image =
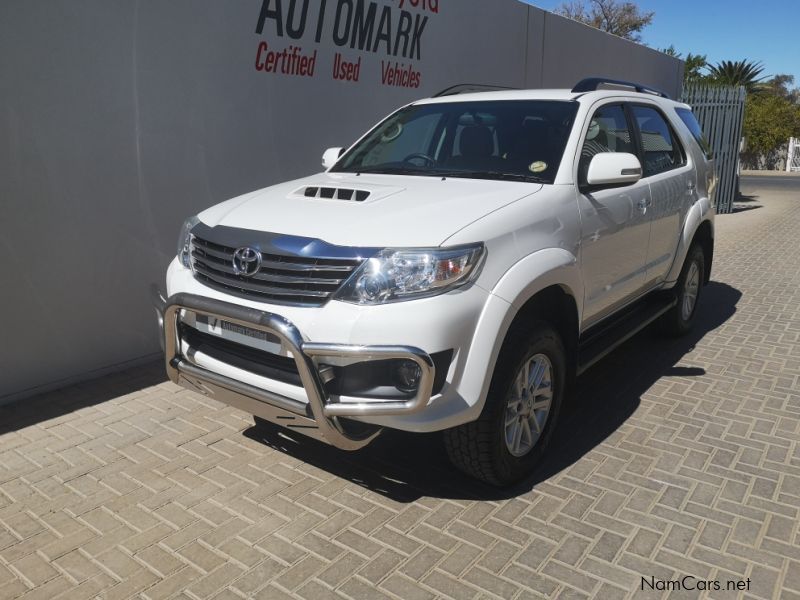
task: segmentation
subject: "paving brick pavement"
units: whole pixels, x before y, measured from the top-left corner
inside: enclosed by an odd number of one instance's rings
[[[164,382],[160,364],[146,366],[0,408],[0,598],[137,598],[141,599],[336,598],[695,598],[702,592],[641,591],[642,577],[670,580],[690,575],[698,580],[750,580],[749,592],[711,591],[710,598],[800,598],[800,252],[800,191],[755,193],[758,208],[720,217],[713,283],[705,290],[697,331],[687,339],[666,341],[644,332],[580,379],[578,398],[566,412],[547,461],[531,482],[504,493],[478,485],[449,469],[438,436],[387,435],[365,451],[352,455],[252,428],[249,416]]]

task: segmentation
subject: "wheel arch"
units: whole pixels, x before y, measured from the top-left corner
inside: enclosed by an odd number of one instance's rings
[[[520,306],[510,324],[500,348],[506,344],[510,337],[525,330],[527,325],[543,321],[554,328],[559,335],[565,348],[568,368],[571,374],[576,370],[579,332],[579,321],[578,304],[571,289],[566,284],[553,284],[536,292]]]
[[[707,197],[694,204],[687,214],[677,246],[672,266],[665,280],[665,284],[668,288],[677,281],[690,247],[696,241],[702,243],[707,262],[706,274],[704,283],[708,283],[711,270],[710,266],[713,259],[714,233],[714,209]]]
[[[504,344],[509,332],[527,320],[545,320],[553,326],[561,337],[568,355],[568,362],[572,362],[571,354],[577,354],[577,341],[580,329],[582,304],[584,291],[577,258],[574,254],[562,248],[549,248],[533,253],[522,260],[506,273],[497,284],[493,293],[509,302],[512,314],[507,327],[502,333],[502,342]]]
[[[690,247],[696,243],[701,245],[703,249],[705,262],[704,277],[703,283],[708,284],[710,280],[710,276],[712,268],[714,252],[714,236],[713,225],[710,220],[703,220],[700,224],[694,234]]]
[[[491,291],[489,298],[479,319],[458,384],[459,392],[465,399],[470,408],[461,415],[462,423],[477,419],[484,405],[501,350],[511,332],[527,319],[546,320],[552,323],[562,338],[567,354],[568,364],[574,367],[576,362],[577,344],[583,293],[576,257],[568,251],[556,247],[533,253],[515,264],[498,282]]]

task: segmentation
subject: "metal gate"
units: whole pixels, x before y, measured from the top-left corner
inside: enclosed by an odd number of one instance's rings
[[[723,86],[693,85],[683,88],[682,101],[690,105],[708,140],[714,155],[717,184],[715,199],[717,211],[721,213],[730,213],[738,190],[739,157],[746,93],[743,86]]]
[[[790,138],[786,164],[786,172],[800,172],[800,138]]]

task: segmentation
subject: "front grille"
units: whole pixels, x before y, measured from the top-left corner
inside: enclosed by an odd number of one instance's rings
[[[238,275],[234,269],[233,260],[237,248],[212,242],[199,237],[195,233],[192,237],[191,250],[192,264],[195,277],[207,285],[250,298],[277,303],[319,306],[327,302],[358,266],[363,262],[363,258],[321,258],[292,256],[261,252],[261,269],[252,276]]]

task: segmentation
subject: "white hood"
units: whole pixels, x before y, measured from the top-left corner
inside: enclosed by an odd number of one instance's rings
[[[345,246],[404,247],[437,246],[460,229],[496,210],[540,190],[542,186],[537,184],[487,180],[386,175],[321,173],[316,175],[266,188],[217,205],[199,214],[200,219],[209,226],[219,225],[320,239],[332,244]],[[312,197],[305,196],[314,192],[317,187],[316,196],[320,195],[320,188],[332,188],[345,191],[340,195],[345,196],[352,190],[370,193],[365,200]]]

